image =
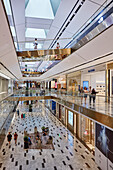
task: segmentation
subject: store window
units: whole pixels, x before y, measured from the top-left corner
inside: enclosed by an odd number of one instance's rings
[[[80,126],[81,128],[81,137],[80,137],[86,144],[90,149],[94,150],[95,140],[95,123],[91,120],[83,116],[81,116]]]
[[[69,111],[68,112],[68,122],[72,127],[73,125],[73,112]]]

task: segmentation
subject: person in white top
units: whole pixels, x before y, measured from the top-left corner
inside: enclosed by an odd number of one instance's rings
[[[90,85],[89,90],[89,102],[91,105],[91,99],[92,95],[91,97],[92,90]]]
[[[86,105],[87,94],[88,92],[86,87],[84,87],[84,93],[85,103]]]
[[[56,50],[57,49],[61,48],[60,47],[59,42],[57,42]]]
[[[34,49],[37,49],[38,42],[36,37],[35,39],[34,45]]]

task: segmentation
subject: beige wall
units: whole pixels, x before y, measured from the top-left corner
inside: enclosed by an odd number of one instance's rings
[[[67,91],[70,92],[74,92],[78,91],[78,85],[82,84],[81,83],[81,72],[80,71],[78,72],[74,72],[67,75]],[[76,88],[75,86],[76,83]]]
[[[0,78],[0,93],[3,92],[8,92],[8,83],[9,81],[8,80],[1,77]]]

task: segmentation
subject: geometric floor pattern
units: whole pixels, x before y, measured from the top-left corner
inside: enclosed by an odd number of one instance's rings
[[[14,137],[13,137],[11,142],[11,146],[9,148],[6,137],[0,152],[0,169],[5,170],[59,170],[86,170],[90,169],[93,170],[97,170],[99,169],[95,162],[94,156],[90,153],[78,139],[72,135],[70,131],[55,117],[54,117],[48,109],[38,103],[37,107],[35,106],[37,109],[37,112],[31,112],[33,113],[27,112],[26,114],[26,118],[22,119],[15,114],[10,127],[9,130],[12,134],[13,135],[15,131],[18,133],[18,137],[17,146],[15,146],[14,141]],[[49,127],[49,135],[53,136],[53,141],[54,149],[41,149],[39,150],[35,149],[31,149],[25,150],[24,147],[24,129],[26,129],[28,133],[33,133],[34,131],[34,127],[37,126],[37,130],[41,132],[41,127],[44,126]],[[21,104],[19,104],[18,107],[21,111]]]

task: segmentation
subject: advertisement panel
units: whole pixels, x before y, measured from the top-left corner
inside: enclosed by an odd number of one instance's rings
[[[113,131],[112,131],[104,126],[100,125],[101,124],[96,123],[96,147],[110,160],[113,164],[113,141],[112,143],[113,139]]]

